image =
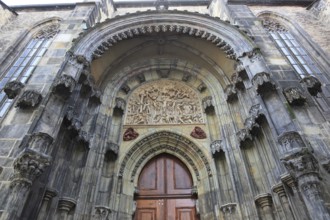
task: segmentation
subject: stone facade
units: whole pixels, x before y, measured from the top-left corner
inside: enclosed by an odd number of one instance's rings
[[[3,89],[11,105],[0,120],[0,219],[68,219],[84,219],[133,220],[136,209],[135,202],[141,170],[155,156],[165,153],[178,158],[189,169],[194,187],[191,193],[196,203],[196,212],[201,220],[234,219],[329,219],[330,185],[329,163],[330,157],[330,89],[329,36],[317,34],[329,30],[327,19],[328,2],[319,0],[307,9],[291,0],[291,6],[278,6],[276,0],[272,6],[263,6],[263,2],[255,1],[253,6],[250,2],[213,0],[207,8],[204,2],[167,6],[148,6],[140,10],[109,1],[100,1],[60,6],[9,8],[0,1],[0,31],[0,68],[1,80],[9,76],[9,70],[20,57],[31,40],[46,37],[50,42],[28,80],[21,82],[23,75],[11,80]],[[291,31],[322,72],[317,75],[299,75],[272,39],[264,23],[265,19],[276,19],[271,25],[280,25]]]

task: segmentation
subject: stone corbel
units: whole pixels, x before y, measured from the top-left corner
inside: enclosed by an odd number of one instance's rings
[[[102,93],[101,92],[99,89],[94,88],[93,87],[92,92],[89,99],[94,103],[99,104],[101,104],[102,97]]]
[[[53,92],[57,94],[65,99],[67,99],[71,94],[76,84],[76,83],[75,79],[71,76],[67,75],[61,75],[57,80],[53,88]]]
[[[266,93],[271,91],[275,89],[275,84],[271,81],[269,73],[263,72],[258,72],[252,79],[252,83],[257,93],[260,95],[266,94]]]
[[[58,204],[58,209],[61,214],[61,218],[64,219],[66,219],[70,211],[74,209],[77,203],[75,199],[64,197],[63,197],[59,199]]]
[[[98,220],[108,220],[108,218],[111,212],[111,209],[110,208],[106,206],[102,206],[98,205],[99,206],[95,206],[95,216],[97,219]]]
[[[223,141],[221,140],[216,140],[212,142],[210,146],[211,150],[211,152],[213,155],[214,156],[219,153],[221,152],[225,152],[224,151]]]
[[[250,133],[255,136],[259,133],[260,129],[260,125],[256,122],[256,118],[254,116],[250,116],[252,117],[249,117],[245,120],[244,125],[247,130],[249,130]]]
[[[226,98],[227,102],[231,102],[238,99],[236,87],[233,85],[231,84],[227,86],[224,91],[226,95]]]
[[[236,73],[232,74],[231,79],[232,84],[236,86],[234,87],[240,90],[244,90],[245,88],[242,77],[240,76],[239,72],[234,72]]]
[[[22,185],[28,187],[30,187],[35,179],[41,175],[44,171],[50,164],[51,160],[51,157],[47,155],[28,148],[25,148],[15,160],[13,165],[14,169],[14,173],[12,177],[11,178],[11,187],[14,187],[18,185]]]
[[[42,95],[38,92],[33,90],[27,90],[23,92],[23,93],[19,98],[17,102],[16,107],[22,108],[23,109],[32,108],[36,107],[40,103],[42,99]]]
[[[235,213],[237,205],[236,203],[228,203],[226,204],[225,204],[221,206],[220,205],[220,210],[222,211],[225,216],[227,216]]]
[[[14,80],[16,81],[12,81],[6,84],[5,88],[4,86],[4,91],[9,99],[14,99],[21,91],[24,86],[25,85],[20,82],[21,81]]]
[[[111,151],[113,154],[118,155],[119,149],[119,145],[112,142],[108,142],[106,148],[106,152],[107,152]]]
[[[193,188],[191,190],[191,195],[196,198],[198,197],[198,193],[197,186],[193,186]]]
[[[242,129],[236,133],[238,140],[240,144],[240,146],[244,146],[245,143],[249,141],[252,141],[253,140],[252,136],[249,131],[250,130],[243,128],[245,129]]]
[[[306,97],[305,97],[300,89],[296,87],[290,87],[292,88],[287,88],[283,90],[283,93],[289,104],[294,105],[300,106],[305,104],[306,100]]]
[[[309,75],[300,80],[300,83],[303,84],[304,88],[305,86],[309,92],[312,96],[316,96],[318,93],[322,92],[322,87],[321,89],[322,84],[321,83],[316,77]]]
[[[295,192],[297,192],[297,183],[293,176],[292,175],[288,173],[286,173],[280,176],[281,177],[281,181],[288,186]]]

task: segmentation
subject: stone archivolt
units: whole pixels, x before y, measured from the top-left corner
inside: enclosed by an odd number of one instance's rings
[[[132,94],[129,99],[125,124],[130,125],[143,125],[162,124],[193,124],[204,123],[204,119],[202,115],[202,108],[198,97],[195,91],[181,83],[175,81],[165,80],[160,80],[160,81],[148,83],[136,89]]]

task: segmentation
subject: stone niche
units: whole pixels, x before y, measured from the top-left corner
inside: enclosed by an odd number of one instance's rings
[[[203,117],[201,101],[196,91],[181,82],[171,80],[163,79],[145,84],[134,90],[129,98],[127,106],[127,112],[125,120],[125,125],[144,125],[167,124],[200,124],[205,122]]]

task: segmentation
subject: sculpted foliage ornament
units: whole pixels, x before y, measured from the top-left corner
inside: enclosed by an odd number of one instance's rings
[[[243,128],[245,129],[242,129],[236,133],[238,140],[240,144],[241,145],[242,145],[248,141],[248,140],[252,141],[253,139],[249,131],[250,130]]]
[[[23,92],[23,93],[19,98],[17,102],[16,107],[23,108],[23,109],[27,108],[31,108],[35,107],[41,102],[42,98],[41,94],[39,92],[32,90],[27,90]]]
[[[269,73],[263,72],[259,72],[261,73],[257,73],[252,79],[252,83],[256,90],[258,94],[262,94],[261,95],[271,91],[275,89],[275,84],[272,82],[271,82]]]
[[[290,87],[292,88],[285,88],[283,92],[289,104],[301,106],[302,105],[306,102],[306,98],[302,93],[302,92],[299,88],[295,87]]]
[[[12,81],[6,84],[5,88],[4,86],[4,91],[8,97],[9,99],[13,99],[19,94],[21,90],[24,86],[24,84],[23,84],[19,81],[17,80],[13,80],[15,81]]]
[[[202,112],[201,104],[195,91],[180,82],[167,80],[160,80],[160,81],[148,83],[134,90],[129,99],[127,106],[127,113],[126,115],[125,124],[131,125],[144,124],[148,125],[153,124],[185,124],[204,123]]]
[[[212,142],[210,148],[211,146],[211,153],[214,155],[221,152],[225,152],[224,151],[223,141],[221,140],[216,140]]]
[[[193,130],[190,135],[195,138],[198,139],[205,139],[207,136],[203,129],[197,126],[193,129]]]

